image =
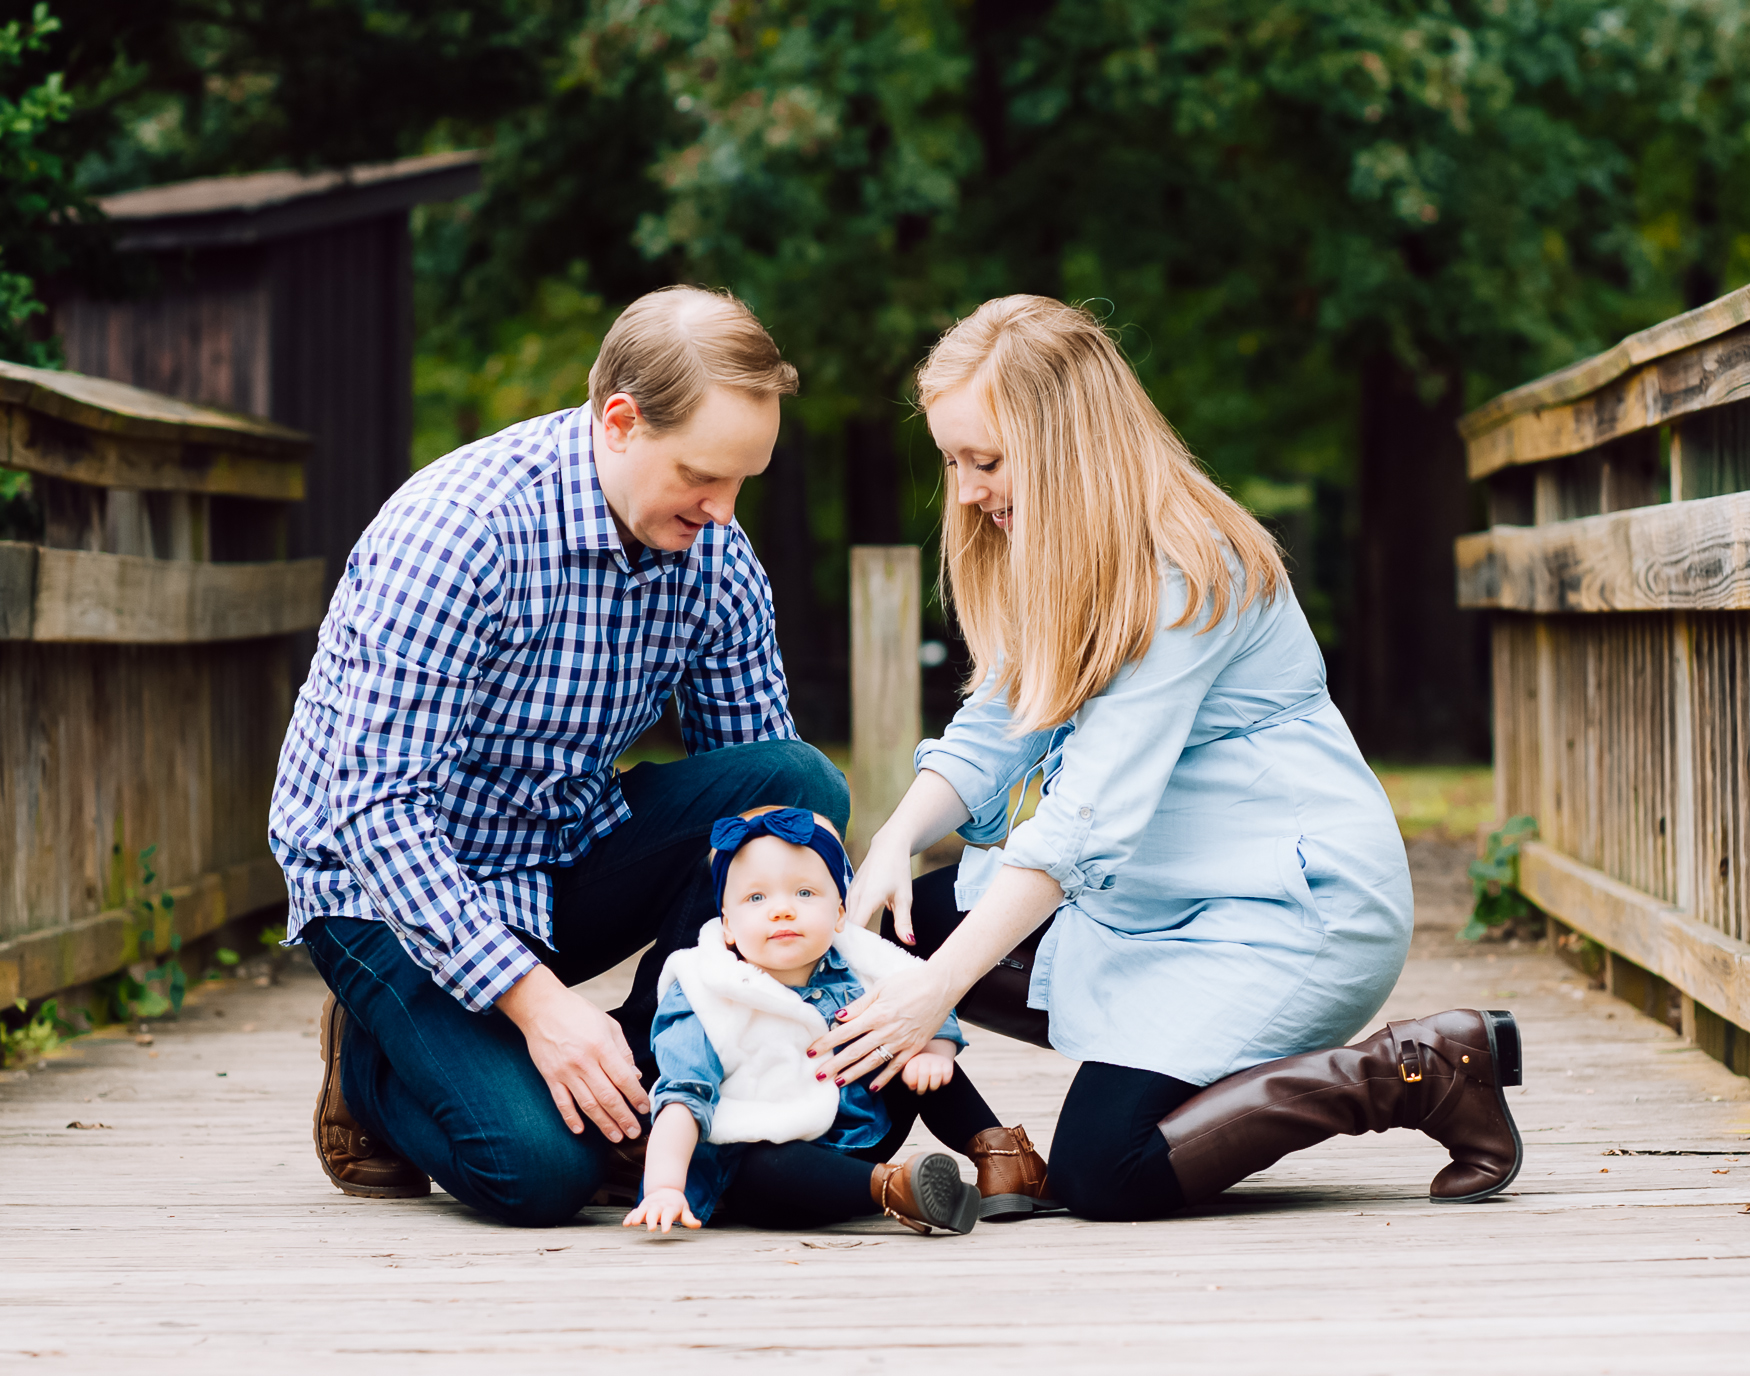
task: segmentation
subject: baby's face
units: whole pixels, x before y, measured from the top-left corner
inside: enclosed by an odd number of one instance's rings
[[[762,835],[748,842],[734,857],[727,872],[723,909],[726,940],[750,963],[789,984],[804,984],[843,926],[844,912],[837,888],[823,859],[813,849]]]

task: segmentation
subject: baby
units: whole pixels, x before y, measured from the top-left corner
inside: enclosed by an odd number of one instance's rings
[[[964,1041],[952,1012],[933,1041],[880,1092],[859,1079],[838,1087],[820,1077],[808,1049],[840,1010],[863,995],[868,985],[916,958],[860,926],[847,924],[844,900],[851,869],[838,835],[825,818],[797,808],[763,808],[715,823],[710,864],[721,916],[703,926],[697,947],[672,954],[664,968],[651,1039],[658,1066],[641,1201],[624,1222],[669,1232],[675,1222],[698,1229],[721,1207],[726,1217],[766,1227],[811,1228],[882,1213],[917,1231],[969,1232],[980,1218],[1013,1217],[1048,1208],[1045,1165],[1020,1127],[1004,1129],[954,1060]],[[944,1152],[920,1152],[901,1164],[888,1163],[920,1116],[939,1140],[959,1144],[978,1167],[978,1186],[963,1184],[956,1161]]]

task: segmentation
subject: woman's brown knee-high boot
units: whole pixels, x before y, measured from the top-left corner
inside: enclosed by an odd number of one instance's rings
[[[1520,1170],[1524,1147],[1501,1090],[1522,1081],[1520,1039],[1514,1016],[1503,1011],[1452,1010],[1412,1021],[1392,1023],[1356,1045],[1299,1055],[1259,1065],[1208,1086],[1160,1122],[1186,1204],[1204,1201],[1291,1153],[1338,1134],[1354,1135],[1397,1127],[1417,1128],[1447,1147],[1453,1160],[1431,1182],[1430,1198],[1443,1202],[1475,1202],[1504,1190]]]

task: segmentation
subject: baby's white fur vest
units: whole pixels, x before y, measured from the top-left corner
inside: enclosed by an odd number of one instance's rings
[[[721,921],[714,918],[702,927],[698,946],[670,954],[659,980],[658,997],[678,981],[724,1069],[725,1076],[708,1140],[715,1143],[808,1140],[827,1132],[836,1117],[840,1092],[833,1083],[815,1078],[821,1061],[808,1059],[807,1047],[826,1032],[826,1022],[813,1004],[773,976],[737,957],[724,941]],[[917,960],[864,927],[849,924],[833,941],[863,988]]]

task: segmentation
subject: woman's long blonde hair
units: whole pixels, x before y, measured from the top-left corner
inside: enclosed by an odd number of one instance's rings
[[[923,408],[969,384],[981,401],[1008,472],[1013,510],[1007,534],[979,510],[945,496],[942,549],[943,582],[973,657],[969,691],[998,668],[997,694],[1007,694],[1016,727],[1027,732],[1063,723],[1150,648],[1160,615],[1162,559],[1182,570],[1190,595],[1174,627],[1199,619],[1208,603],[1207,630],[1224,620],[1234,593],[1229,551],[1242,568],[1241,611],[1261,594],[1268,603],[1288,578],[1276,542],[1256,520],[1207,476],[1147,394],[1108,333],[1090,313],[1046,297],[1016,295],[990,300],[942,336],[918,372],[918,401]]]

